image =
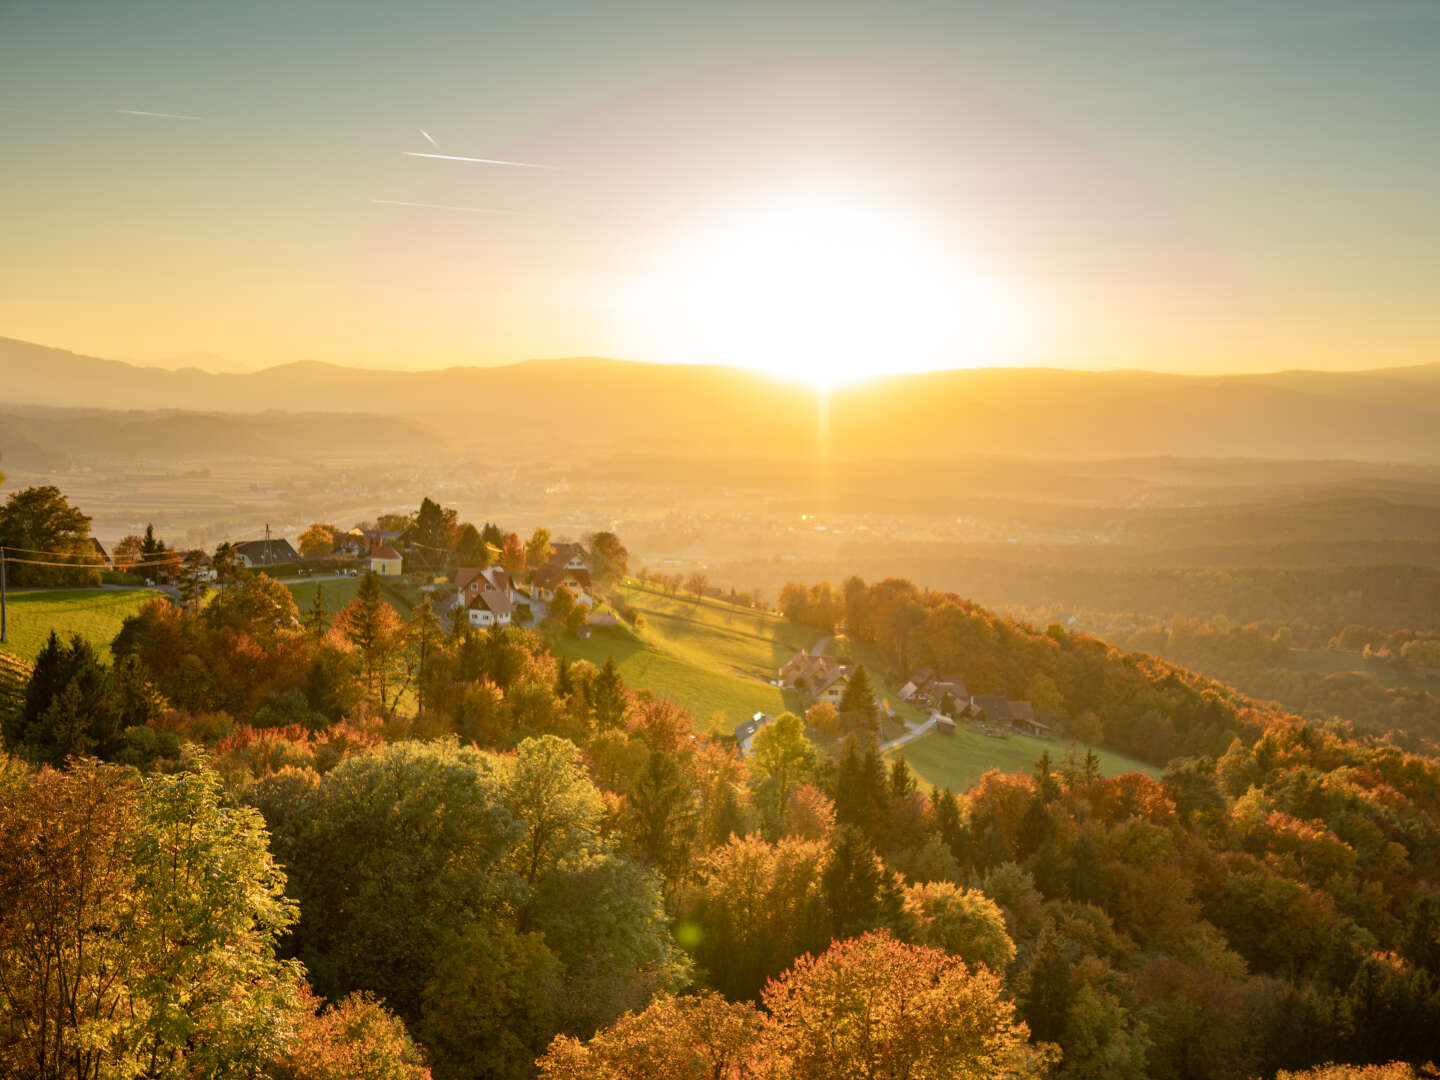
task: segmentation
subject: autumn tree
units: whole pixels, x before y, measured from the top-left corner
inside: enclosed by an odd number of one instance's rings
[[[524,572],[526,568],[526,548],[516,533],[511,532],[505,539],[501,552],[500,562],[506,571],[512,574],[519,574]]]
[[[766,1057],[781,1064],[784,1075],[795,1078],[864,1077],[873,1080],[982,1080],[1001,1075],[1016,1077],[1037,1075],[1037,1065],[1026,1044],[1027,1030],[1015,1017],[999,976],[984,970],[971,972],[963,962],[934,948],[901,944],[884,932],[874,932],[855,939],[836,942],[820,957],[804,957],[765,989],[764,1003],[771,1016],[761,1039]]]
[[[526,565],[532,568],[537,568],[543,566],[549,561],[552,549],[550,531],[543,527],[537,527],[525,545]]]
[[[697,963],[708,973],[711,985],[732,999],[755,999],[767,980],[782,973],[801,953],[821,951],[830,939],[829,919],[820,882],[827,855],[824,843],[787,838],[773,845],[756,836],[734,837],[707,856],[701,865],[696,899],[685,920],[696,928],[693,950]]]
[[[839,720],[839,715],[835,705],[829,702],[816,702],[806,711],[805,718],[806,725],[810,728],[828,735],[835,736],[840,735]]]
[[[319,557],[331,554],[335,549],[337,531],[334,526],[321,522],[314,522],[298,536],[298,545],[300,553],[307,558]]]
[[[301,988],[301,1011],[293,1042],[269,1067],[268,1074],[273,1080],[427,1080],[431,1077],[423,1054],[400,1020],[373,995],[361,991],[325,1006],[306,986]]]
[[[137,534],[129,534],[116,543],[111,550],[112,562],[117,570],[130,570],[137,566],[141,560],[143,538]]]
[[[979,891],[963,889],[949,882],[930,882],[911,885],[905,889],[904,904],[918,942],[936,947],[972,966],[981,964],[998,973],[1003,973],[1015,955],[1015,947],[1007,932],[1003,915],[995,903]]]
[[[643,1012],[628,1014],[584,1043],[570,1036],[558,1036],[538,1065],[542,1080],[619,1080],[622,1076],[656,1080],[758,1080],[760,1074],[757,1050],[764,1020],[751,1003],[731,1003],[712,991],[684,997],[663,993],[656,995]]]
[[[0,1061],[12,1075],[38,1078],[113,1076],[247,1078],[257,1075],[288,1043],[297,1006],[298,968],[275,956],[278,940],[294,919],[294,905],[284,898],[284,879],[266,848],[264,826],[253,810],[228,804],[214,775],[202,770],[150,776],[138,782],[116,768],[83,763],[65,773],[43,770],[18,789],[0,792],[0,1020]]]

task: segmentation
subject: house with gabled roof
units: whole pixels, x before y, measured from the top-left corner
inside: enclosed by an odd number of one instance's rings
[[[448,612],[458,605],[466,610],[469,625],[479,628],[509,625],[513,617],[515,603],[512,579],[508,571],[497,565],[484,568],[458,568],[452,583],[452,598],[441,606]]]
[[[379,543],[372,546],[369,553],[369,567],[372,572],[382,576],[400,576],[403,572],[403,556],[394,548],[387,544]]]
[[[835,658],[817,654],[810,654],[807,650],[803,649],[778,670],[781,687],[791,687],[814,694],[818,685],[826,680],[841,666]]]
[[[1028,734],[1044,738],[1050,735],[1050,727],[1036,717],[1032,704],[1024,700],[1008,702],[1013,727]]]
[[[809,691],[816,701],[825,702],[838,706],[848,687],[851,669],[848,665],[835,664],[816,679]]]
[[[247,568],[288,563],[299,563],[301,558],[299,554],[288,541],[280,538],[274,538],[266,540],[253,540],[235,544],[233,549],[235,565]]]
[[[992,723],[1009,725],[1011,722],[1010,701],[1002,695],[975,695],[970,698],[971,706],[979,710],[984,719]]]

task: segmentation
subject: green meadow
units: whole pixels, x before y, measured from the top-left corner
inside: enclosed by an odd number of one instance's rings
[[[63,637],[78,634],[92,644],[102,656],[108,658],[110,645],[126,617],[137,612],[146,602],[162,594],[152,590],[69,589],[11,593],[7,600],[7,641],[1,648],[27,660],[34,660],[52,630]]]
[[[1068,742],[1062,738],[1044,739],[1015,734],[1003,739],[984,735],[962,722],[953,735],[933,732],[892,751],[891,756],[902,756],[925,786],[963,792],[973,786],[985,772],[994,769],[1004,772],[1029,772],[1047,749],[1056,764],[1068,750]],[[1160,770],[1148,764],[1105,749],[1095,748],[1102,775],[1111,776],[1134,771],[1158,777]]]

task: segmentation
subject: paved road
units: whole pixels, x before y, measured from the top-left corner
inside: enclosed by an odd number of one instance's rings
[[[833,635],[826,635],[819,638],[810,651],[812,655],[823,655],[825,650],[833,639]]]
[[[881,745],[880,749],[882,753],[904,745],[927,734],[935,729],[936,722],[933,716],[921,724],[912,726],[907,724],[907,733]]]

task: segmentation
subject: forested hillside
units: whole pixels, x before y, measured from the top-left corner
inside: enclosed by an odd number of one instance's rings
[[[299,610],[289,590],[267,577],[242,573],[208,604],[187,609],[156,599],[125,623],[109,662],[83,641],[47,643],[3,724],[8,757],[0,790],[0,1059],[13,1075],[61,1077],[80,1056],[96,1076],[146,1075],[140,1062],[165,1062],[161,1075],[353,1077],[362,1050],[376,1075],[507,1078],[940,1076],[1244,1078],[1335,1062],[1424,1061],[1440,1021],[1440,761],[1264,709],[1199,676],[1056,629],[1043,633],[901,581],[786,590],[789,614],[828,630],[842,619],[854,642],[903,670],[925,664],[961,672],[975,690],[1027,696],[1108,743],[1165,763],[1164,775],[1103,777],[1082,744],[1017,774],[988,773],[972,791],[921,793],[904,761],[886,761],[861,734],[822,754],[791,713],[762,728],[746,758],[674,704],[628,689],[614,666],[557,660],[549,637],[563,628],[443,631],[426,602],[402,619],[369,577],[342,611]],[[876,702],[854,694],[844,707],[872,716]]]

